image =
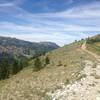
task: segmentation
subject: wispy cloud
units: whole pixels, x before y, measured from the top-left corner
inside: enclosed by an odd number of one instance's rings
[[[50,24],[46,23],[44,24],[47,26],[44,27],[43,23],[39,24],[41,23],[36,23],[40,25],[41,26],[32,25],[34,24],[21,25],[13,23],[6,22],[2,22],[1,24],[0,22],[0,30],[9,30],[7,31],[12,30],[18,32],[16,31],[20,32],[18,31],[23,32],[25,32],[30,33],[28,32],[35,33],[46,33],[46,34],[50,33],[61,32],[62,33],[63,31],[63,33],[71,31],[72,32],[77,31],[77,32],[92,31],[100,31],[100,26],[88,26],[74,25],[73,24],[71,25],[63,23],[64,24],[57,23],[56,22],[54,26],[53,23],[48,23]]]
[[[60,18],[58,17],[63,18],[100,18],[100,1],[95,1],[97,2],[93,2],[86,5],[82,5],[73,7],[70,9],[65,11],[53,13],[45,13],[43,14],[44,13],[34,14],[29,14],[26,16],[35,17],[55,17]]]
[[[1,15],[2,17],[4,16],[3,14],[6,14],[9,19],[10,20],[0,20],[0,35],[10,36],[19,38],[20,39],[28,40],[33,41],[50,41],[55,42],[61,45],[74,41],[76,39],[84,38],[85,37],[90,36],[88,35],[98,34],[95,32],[100,32],[100,2],[98,1],[92,2],[85,5],[74,6],[70,8],[60,12],[49,12],[49,10],[45,13],[31,13],[24,9],[20,6],[22,2],[20,0],[18,1],[14,0],[13,2],[7,2],[0,4],[0,13],[4,13]],[[69,4],[75,2],[74,0],[69,0]],[[17,22],[21,19],[20,23]],[[90,32],[94,32],[91,34],[90,33]],[[48,4],[44,4],[45,6]],[[39,6],[39,3],[38,4]],[[14,19],[11,19],[12,18]]]
[[[12,23],[11,23],[4,22],[0,24],[0,35],[7,36],[15,37],[21,39],[26,40],[39,42],[40,41],[51,41],[56,43],[60,45],[63,45],[71,42],[77,39],[80,40],[78,39],[84,38],[90,35],[89,33],[88,35],[88,31],[89,31],[93,30],[93,31],[97,31],[97,27],[95,28],[93,29],[95,30],[91,29],[94,27],[88,27],[77,26],[69,25],[68,27],[68,25],[64,27],[64,25],[60,26],[63,28],[44,27],[44,26],[37,27],[29,25],[19,25]],[[98,30],[100,30],[99,27]],[[92,33],[91,35],[93,35]]]
[[[4,4],[0,4],[0,9],[2,7],[6,7],[13,6],[13,4],[11,3],[2,3]]]
[[[6,34],[2,35],[3,33],[0,35],[2,36],[11,37],[15,37],[19,39],[22,39],[28,41],[34,42],[47,41],[47,42],[50,41],[54,42],[60,45],[60,46],[64,46],[62,45],[67,44],[73,42],[75,40],[80,40],[80,38],[87,38],[85,37],[89,36],[89,34],[85,35],[87,34],[79,33],[80,34],[74,33],[74,35],[72,34],[68,34],[70,33],[65,34],[61,33],[63,34],[58,33],[52,34],[42,34],[44,33],[36,34],[31,34],[33,33],[25,34],[13,34],[12,32],[12,35],[8,33],[9,34]]]

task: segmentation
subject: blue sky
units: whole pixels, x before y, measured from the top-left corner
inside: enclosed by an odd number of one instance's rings
[[[100,0],[0,0],[0,36],[5,36],[14,37],[25,40],[37,42],[42,41],[49,41],[54,42],[62,46],[63,45],[71,42],[77,39],[78,40],[85,37],[92,36],[96,34],[100,34]]]

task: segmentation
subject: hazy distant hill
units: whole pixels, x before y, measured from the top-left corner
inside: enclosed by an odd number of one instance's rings
[[[19,56],[34,57],[38,55],[40,55],[52,50],[57,49],[59,46],[54,43],[50,42],[42,42],[38,43],[25,41],[14,38],[6,37],[0,37],[0,55],[1,53],[1,56],[4,51],[5,53],[13,55],[13,54]]]

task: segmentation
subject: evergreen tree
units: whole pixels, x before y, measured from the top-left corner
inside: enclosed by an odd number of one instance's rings
[[[7,60],[5,59],[3,59],[0,63],[0,80],[4,79],[9,78],[10,72],[10,66]]]
[[[23,69],[23,64],[20,60],[16,59],[14,59],[12,71],[12,74],[16,74]]]
[[[42,68],[42,64],[39,58],[36,58],[34,62],[34,70],[37,71],[41,69]]]
[[[46,57],[45,60],[45,64],[50,64],[50,62],[49,57]]]
[[[12,73],[13,74],[17,74],[19,70],[19,65],[18,60],[15,59],[13,64]]]
[[[12,67],[12,74],[16,74],[20,71],[25,67],[28,66],[28,59],[21,59],[15,58],[17,59],[14,59]]]

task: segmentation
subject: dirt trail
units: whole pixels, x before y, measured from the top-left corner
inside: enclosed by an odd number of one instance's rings
[[[85,66],[84,64],[84,69],[80,72],[78,76],[79,78],[79,80],[77,80],[73,83],[71,83],[67,85],[63,84],[61,85],[62,87],[62,89],[58,89],[56,90],[52,93],[53,92],[48,92],[47,95],[51,97],[51,100],[100,100],[100,62],[97,62],[95,63],[91,61],[86,60],[85,62],[84,60]],[[88,53],[94,57],[99,61],[100,61],[99,56],[98,56],[95,54],[91,52],[86,49],[86,42],[84,42],[84,43],[81,47],[81,49]]]
[[[81,49],[88,53],[89,54],[95,57],[97,60],[98,61],[100,62],[100,56],[99,56],[92,52],[86,49],[86,40],[81,47]]]
[[[100,100],[100,63],[96,63],[98,64],[94,66],[93,62],[89,61],[85,61],[86,64],[84,70],[81,71],[79,75],[80,76],[80,75],[82,76],[81,79],[79,77],[79,80],[74,82],[75,83],[66,85],[62,84],[62,89],[58,89],[53,92],[54,93],[50,92],[46,94],[50,96],[51,96],[52,99],[50,100]]]

